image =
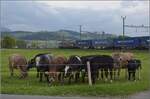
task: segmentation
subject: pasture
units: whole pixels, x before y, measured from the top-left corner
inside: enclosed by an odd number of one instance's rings
[[[87,50],[79,49],[31,49],[2,49],[1,52],[1,93],[6,94],[20,94],[39,95],[46,95],[73,96],[97,96],[116,95],[126,95],[146,90],[150,89],[150,79],[149,75],[150,69],[150,55],[148,51],[142,51],[132,50],[136,57],[142,61],[141,80],[135,82],[126,80],[125,77],[123,69],[121,73],[121,78],[118,80],[113,81],[113,83],[107,82],[101,80],[97,81],[95,85],[91,86],[88,85],[88,83],[74,83],[70,85],[66,84],[62,86],[58,84],[52,85],[54,86],[50,86],[45,82],[39,82],[37,78],[36,77],[36,69],[31,69],[28,73],[28,77],[25,79],[19,79],[18,77],[19,73],[16,69],[14,77],[10,77],[8,66],[8,56],[9,56],[14,53],[19,53],[26,56],[27,59],[29,59],[38,53],[49,52],[53,53],[55,55],[63,55],[67,57],[71,55],[89,55],[93,54],[94,55],[96,54],[111,55],[113,51],[111,50],[105,50],[85,49]]]

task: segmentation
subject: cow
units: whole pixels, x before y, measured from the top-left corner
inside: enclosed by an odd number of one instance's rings
[[[108,78],[108,72],[110,76],[110,80],[112,83],[113,71],[113,66],[114,62],[113,64],[113,58],[111,56],[107,55],[98,55],[96,56],[95,56],[89,60],[90,64],[91,73],[92,83],[94,84],[98,74],[99,70],[101,70],[101,75],[103,79],[103,71],[105,73],[106,81]]]
[[[15,69],[19,69],[21,74],[20,78],[24,78],[27,77],[27,61],[25,57],[20,54],[11,54],[13,55],[9,56],[9,64],[10,74],[12,77],[14,73],[13,70]]]
[[[137,59],[133,59],[129,60],[127,65],[128,73],[128,80],[135,80],[133,81],[137,80],[135,78],[136,70],[138,70],[138,78],[140,81],[140,70],[138,69],[141,69],[141,61]]]
[[[124,68],[125,70],[125,74],[126,72],[125,76],[127,77],[127,73],[126,69],[127,67],[128,61],[134,58],[134,54],[129,52],[116,52],[112,54],[112,57],[114,61],[114,71],[115,69],[114,75],[114,79],[117,79],[115,78],[119,79],[121,69]]]
[[[38,55],[34,56],[34,59],[33,57],[30,61],[29,59],[28,66],[28,70],[33,67],[36,67],[37,69],[37,77],[41,76],[40,77],[39,81],[41,82],[43,77],[43,74],[45,74],[45,72],[49,70],[48,67],[49,69],[49,64],[50,64],[53,58],[53,55],[48,53],[42,53],[40,54],[36,54]],[[48,82],[48,77],[46,74],[45,76],[47,79]]]
[[[85,77],[87,73],[87,61],[91,60],[93,57],[98,56],[96,55],[86,55],[88,56],[83,56],[81,57],[82,63],[83,64],[84,64],[82,67],[82,82],[85,82]],[[97,73],[97,78],[98,76],[98,71]]]
[[[54,58],[53,58],[51,62],[49,67],[48,72],[45,72],[49,77],[50,78],[48,82],[50,84],[54,81],[60,81],[62,85],[64,81],[64,72],[65,66],[67,63],[67,58],[63,56],[58,56]]]
[[[80,72],[82,68],[82,61],[80,57],[81,56],[75,55],[73,55],[69,57],[67,64],[65,67],[65,77],[69,77],[68,83],[70,84],[73,77],[74,78],[75,76],[75,80],[73,81],[77,82],[79,79]]]

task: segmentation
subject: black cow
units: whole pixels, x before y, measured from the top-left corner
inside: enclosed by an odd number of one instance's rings
[[[101,75],[103,79],[103,70],[105,72],[105,76],[107,80],[108,78],[108,70],[110,74],[109,73],[110,77],[111,82],[112,81],[113,71],[113,60],[111,56],[105,55],[100,55],[96,56],[90,60],[91,68],[92,73],[91,71],[92,78],[92,82],[95,83],[95,80],[97,73],[98,75],[98,71],[96,71],[100,69],[101,71]]]
[[[81,65],[82,67],[81,63],[82,65],[82,61],[80,57],[76,55],[73,55],[69,57],[67,64],[65,68],[65,77],[69,77],[69,81],[67,82],[71,83],[71,80],[74,76],[75,74],[75,81],[76,83],[79,79],[80,72],[82,68]]]
[[[95,81],[99,74],[99,68],[101,71],[101,75],[103,79],[103,72],[105,72],[105,75],[108,80],[108,70],[110,73],[110,78],[112,82],[113,70],[113,60],[111,56],[105,55],[88,55],[90,56],[85,56],[81,57],[82,61],[83,64],[87,64],[86,63],[88,60],[90,62],[90,66],[91,72],[92,83],[95,83]],[[87,66],[86,65],[84,66],[85,70],[86,72],[87,70]],[[83,80],[84,81],[85,74],[84,73]]]
[[[87,61],[88,61],[95,57],[96,56],[98,55],[90,55],[86,56],[83,56],[81,57],[82,63],[83,64],[85,65],[82,65],[82,82],[85,82],[85,77],[87,73]]]
[[[133,60],[129,60],[127,65],[128,73],[128,80],[133,80],[131,79],[135,80],[135,76],[136,72],[137,69],[141,69],[141,61],[137,59],[131,59]],[[139,72],[140,72],[140,71],[139,70]],[[139,74],[139,76],[140,76],[140,75]]]
[[[40,81],[42,81],[43,74],[45,74],[45,72],[46,72],[50,69],[48,68],[50,63],[51,63],[52,59],[53,58],[51,54],[45,53],[41,54],[36,55],[33,59],[31,59],[28,63],[28,70],[33,67],[36,67],[37,69],[37,77],[39,77],[40,76],[39,82]],[[48,77],[46,74],[45,76],[47,79],[48,81]]]

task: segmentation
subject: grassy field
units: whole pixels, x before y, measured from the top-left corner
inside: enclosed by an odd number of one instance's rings
[[[121,76],[120,80],[113,81],[113,83],[106,82],[102,81],[97,81],[97,83],[96,84],[92,86],[88,86],[88,83],[85,84],[81,83],[74,83],[70,85],[66,84],[63,86],[58,85],[56,86],[51,86],[51,87],[45,82],[40,83],[36,77],[36,74],[35,69],[30,70],[28,78],[24,79],[19,79],[18,77],[19,73],[16,69],[14,78],[9,76],[8,65],[8,56],[9,56],[14,53],[19,53],[25,55],[27,59],[29,59],[38,53],[46,52],[50,52],[54,54],[55,55],[63,55],[67,57],[71,55],[81,55],[100,54],[104,54],[111,55],[113,51],[109,50],[103,51],[105,50],[94,50],[68,49],[51,49],[41,50],[43,49],[37,50],[33,49],[33,50],[28,49],[24,50],[18,49],[3,49],[5,50],[1,50],[1,93],[6,94],[21,94],[40,95],[50,95],[69,96],[96,96],[115,95],[126,95],[146,90],[150,89],[150,81],[149,77],[150,67],[149,61],[150,59],[150,55],[148,51],[135,51],[137,50],[131,51],[135,54],[136,58],[137,58],[141,59],[142,63],[142,71],[141,75],[142,79],[139,81],[134,82],[125,80],[124,74],[123,70]]]

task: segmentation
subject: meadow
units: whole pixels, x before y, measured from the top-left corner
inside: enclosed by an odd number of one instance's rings
[[[85,49],[87,50],[81,49],[1,49],[1,71],[0,69],[1,77],[1,93],[4,94],[19,94],[38,95],[48,95],[57,96],[55,95],[64,96],[110,96],[123,95],[127,95],[146,90],[150,89],[150,76],[149,78],[150,70],[150,53],[144,49],[144,51],[136,50],[130,51],[134,53],[136,58],[140,59],[142,61],[141,80],[135,82],[126,80],[124,76],[124,71],[121,72],[121,78],[118,80],[113,81],[112,83],[108,82],[105,82],[101,80],[97,81],[95,85],[91,86],[88,85],[88,83],[84,83],[78,82],[80,83],[74,83],[70,85],[66,84],[62,86],[58,84],[56,85],[50,86],[45,82],[39,82],[37,78],[36,77],[36,69],[32,69],[27,73],[29,73],[27,78],[25,79],[19,79],[19,73],[16,69],[14,77],[10,77],[8,65],[8,58],[11,54],[15,53],[19,53],[23,55],[28,59],[30,59],[35,55],[39,53],[51,52],[52,53],[56,56],[62,55],[68,57],[71,55],[81,55],[79,56],[86,55],[90,55],[101,54],[110,55],[114,52],[111,50],[105,50]]]

